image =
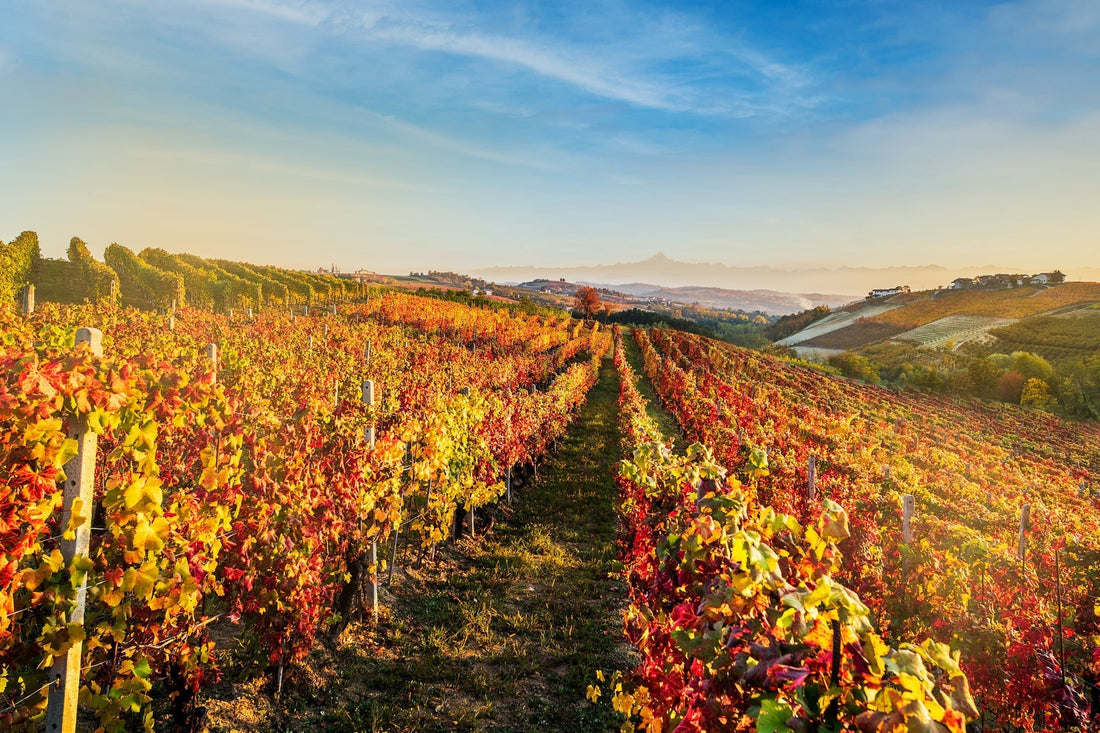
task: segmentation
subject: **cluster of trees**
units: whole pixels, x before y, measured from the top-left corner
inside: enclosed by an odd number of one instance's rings
[[[878,348],[865,355],[848,352],[828,358],[828,364],[842,375],[872,383],[905,388],[916,388],[993,400],[1085,418],[1100,419],[1100,354],[1077,360],[1052,363],[1039,354],[1022,350],[1009,353],[979,353],[924,351],[909,347]]]
[[[418,297],[431,298],[438,300],[460,303],[466,305],[487,308],[509,312],[513,316],[520,314],[544,317],[556,317],[563,314],[562,309],[540,305],[525,296],[520,296],[515,302],[511,302],[473,295],[468,290],[452,290],[420,287],[414,292]]]
[[[608,323],[640,327],[668,328],[704,336],[709,338],[718,339],[717,335],[711,328],[689,320],[668,316],[661,313],[633,308],[617,311],[607,316],[604,320]]]
[[[1049,384],[1053,375],[1053,367],[1039,355],[1020,351],[1010,355],[997,353],[986,357],[972,359],[966,369],[972,391],[978,396],[1013,403],[1044,407],[1051,397]]]
[[[878,369],[870,360],[863,356],[850,352],[845,352],[841,354],[829,357],[828,364],[833,367],[843,376],[868,382],[874,384],[878,384],[882,382]]]
[[[831,314],[831,308],[825,304],[808,310],[793,314],[786,315],[781,317],[764,329],[763,334],[772,342],[781,340],[795,334]]]
[[[1077,360],[1051,363],[1038,354],[1018,351],[1011,354],[998,353],[971,357],[966,370],[972,392],[978,396],[1044,409],[1062,412],[1073,416],[1100,419],[1100,354]]]
[[[584,286],[575,294],[573,316],[587,320],[595,318],[606,323],[644,327],[663,327],[695,334],[754,349],[766,349],[771,343],[765,332],[776,322],[776,318],[762,312],[750,312],[712,309],[697,305],[667,306],[651,306],[646,309],[633,308],[613,311],[600,300],[599,293],[595,288]]]

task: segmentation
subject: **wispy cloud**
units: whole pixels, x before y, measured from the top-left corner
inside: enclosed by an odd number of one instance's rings
[[[321,4],[312,2],[280,2],[276,0],[195,0],[203,4],[255,12],[297,24],[318,25],[330,16],[330,10]]]
[[[443,52],[512,64],[526,69],[542,76],[572,85],[598,96],[646,107],[676,111],[688,111],[691,107],[685,104],[675,87],[643,79],[630,78],[615,70],[602,66],[594,59],[586,60],[548,44],[541,46],[519,39],[487,35],[475,32],[460,32],[444,25],[423,23],[416,24],[383,20],[367,29],[372,39],[394,42],[426,50]]]
[[[586,43],[530,31],[519,36],[486,32],[428,17],[371,14],[363,24],[368,39],[402,45],[424,51],[445,53],[517,67],[595,96],[640,107],[671,112],[738,117],[752,116],[793,104],[816,105],[815,99],[789,96],[791,91],[810,83],[806,71],[777,61],[739,40],[716,38],[703,29],[677,29],[672,38],[663,38],[659,32]],[[739,89],[735,80],[699,87],[691,77],[664,68],[708,63],[714,55],[735,59],[740,74],[755,78],[753,94]],[[622,23],[623,18],[608,18],[609,28]]]
[[[1021,0],[1023,1],[998,5],[991,9],[990,17],[995,27],[1014,36],[1027,38],[1031,41],[1041,40],[1046,45],[1055,45],[1063,48],[1068,47],[1090,54],[1100,53],[1100,4],[1092,0]]]
[[[806,69],[778,61],[741,39],[720,36],[692,16],[668,12],[656,19],[638,19],[638,9],[610,6],[602,10],[589,10],[579,15],[599,17],[593,24],[607,27],[602,37],[570,37],[569,33],[522,23],[503,32],[495,28],[502,13],[465,14],[452,19],[448,5],[413,8],[406,4],[374,3],[362,10],[305,1],[277,0],[191,0],[198,4],[248,11],[286,22],[325,28],[348,39],[359,33],[363,43],[393,45],[425,52],[449,54],[521,69],[602,99],[617,101],[641,108],[688,114],[746,117],[817,104],[819,98],[790,94],[811,82]],[[736,76],[752,79],[753,92],[738,91],[736,78],[713,88],[699,88],[692,77],[662,68],[669,66],[708,64],[720,56],[738,67]],[[362,47],[362,53],[372,54],[372,48]]]

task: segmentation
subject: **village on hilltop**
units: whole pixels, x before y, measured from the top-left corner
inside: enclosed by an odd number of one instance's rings
[[[1004,288],[1019,287],[1029,285],[1054,285],[1064,283],[1066,275],[1059,270],[1031,275],[1002,273],[991,275],[981,275],[969,278],[965,277],[956,278],[948,288],[955,290],[975,288]],[[903,285],[899,285],[891,288],[880,288],[870,290],[866,299],[869,300],[911,292],[911,287]]]

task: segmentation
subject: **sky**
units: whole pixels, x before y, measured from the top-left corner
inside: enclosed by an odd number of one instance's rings
[[[585,265],[644,259],[660,251],[678,260],[787,267],[993,264],[1029,271],[1100,265],[1100,3],[1093,0],[844,0],[688,2],[545,2],[291,0],[0,0],[0,240],[35,229],[47,256],[62,257],[71,236],[81,236],[97,256],[110,242],[293,267],[337,266],[393,273],[427,269],[468,271],[494,265]]]

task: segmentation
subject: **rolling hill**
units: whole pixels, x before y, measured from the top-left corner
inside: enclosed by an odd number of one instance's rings
[[[868,300],[841,310],[778,343],[793,347],[797,351],[816,350],[857,351],[885,341],[905,342],[916,346],[957,348],[967,342],[995,339],[1003,333],[1007,342],[1022,347],[1042,343],[1042,337],[1036,335],[1044,324],[1051,327],[1054,317],[1100,305],[1100,283],[1074,282],[1051,286],[1032,285],[1015,288],[939,290],[900,294],[889,298]],[[1061,324],[1062,330],[1088,330],[1091,319],[1070,325]],[[1035,321],[1038,316],[1048,320]]]

